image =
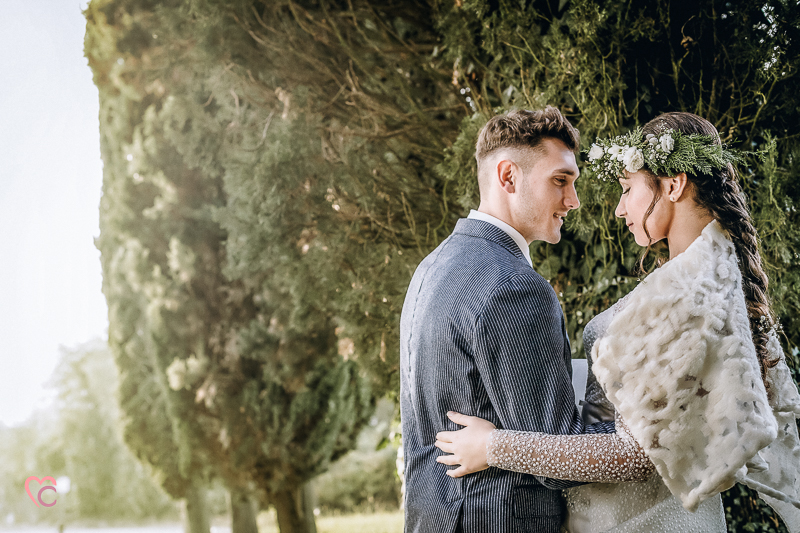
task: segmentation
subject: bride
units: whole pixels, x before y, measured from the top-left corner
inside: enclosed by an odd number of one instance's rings
[[[594,143],[589,153],[591,171],[601,179],[618,179],[623,189],[615,215],[624,218],[638,245],[646,247],[666,238],[670,258],[627,296],[589,322],[583,336],[590,371],[582,414],[587,423],[616,419],[616,435],[554,435],[498,429],[489,421],[456,413],[447,415],[464,430],[438,433],[436,446],[446,453],[436,460],[455,467],[447,473],[455,478],[493,466],[547,477],[590,483],[566,491],[568,532],[726,532],[720,493],[739,481],[752,487],[778,512],[792,533],[800,533],[800,444],[795,419],[800,416],[800,398],[778,341],[776,324],[767,295],[767,278],[761,264],[756,233],[732,165],[741,157],[721,145],[717,131],[708,121],[690,113],[666,113],[627,135]]]

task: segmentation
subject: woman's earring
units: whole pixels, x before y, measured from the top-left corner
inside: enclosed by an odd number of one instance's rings
[[[669,197],[670,201],[675,202],[676,200],[674,196],[671,196]]]

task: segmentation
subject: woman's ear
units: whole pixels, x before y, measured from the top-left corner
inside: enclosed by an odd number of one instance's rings
[[[686,173],[682,172],[671,178],[662,181],[664,188],[664,195],[668,198],[670,202],[676,202],[681,200],[688,193],[687,189],[688,179]]]

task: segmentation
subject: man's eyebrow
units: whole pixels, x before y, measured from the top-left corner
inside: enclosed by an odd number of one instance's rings
[[[561,168],[563,169],[559,169],[552,172],[552,175],[559,175],[564,174],[572,176],[574,175],[577,176],[578,174],[573,169],[567,168]]]

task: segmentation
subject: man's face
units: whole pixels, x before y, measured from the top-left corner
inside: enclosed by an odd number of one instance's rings
[[[574,153],[560,140],[548,138],[542,141],[536,149],[525,149],[530,151],[529,160],[533,161],[532,165],[522,171],[522,177],[517,179],[515,186],[515,192],[510,199],[511,215],[515,222],[514,227],[530,242],[539,240],[551,243],[559,243],[561,236],[560,231],[566,214],[580,205],[575,188],[575,182],[579,174]]]

